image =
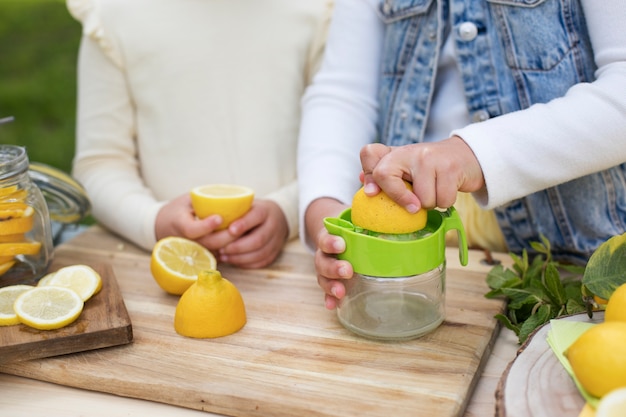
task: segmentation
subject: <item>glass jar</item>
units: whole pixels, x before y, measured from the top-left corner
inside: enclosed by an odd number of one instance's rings
[[[439,267],[418,275],[402,277],[374,277],[355,273],[352,279],[346,281],[346,295],[341,300],[337,309],[337,315],[341,324],[349,330],[364,337],[381,340],[408,340],[419,337],[437,328],[445,319],[445,261]]]
[[[24,147],[12,145],[0,145],[0,287],[17,284],[24,284],[35,285],[40,278],[46,274],[53,255],[53,246],[50,219],[47,204],[41,191],[32,181],[29,175],[29,159]]]

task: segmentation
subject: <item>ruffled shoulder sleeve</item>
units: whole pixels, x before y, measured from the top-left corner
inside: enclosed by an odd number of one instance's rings
[[[69,13],[78,21],[82,24],[83,28],[82,35],[91,38],[97,42],[107,56],[119,67],[123,67],[123,62],[121,53],[105,30],[100,17],[99,4],[97,0],[67,0],[66,3]]]

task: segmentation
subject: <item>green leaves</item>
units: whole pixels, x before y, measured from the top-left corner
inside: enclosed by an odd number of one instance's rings
[[[521,255],[509,254],[514,261],[511,268],[505,268],[501,265],[494,266],[487,276],[486,281],[491,290],[485,295],[487,298],[504,297],[508,300],[508,311],[506,315],[500,314],[495,317],[506,327],[516,333],[519,343],[523,343],[534,330],[550,320],[565,315],[580,313],[586,311],[586,305],[583,299],[581,279],[585,267],[565,266],[553,260],[549,241],[542,236],[540,242],[534,242],[530,244],[538,254],[530,261],[526,250]]]
[[[611,238],[605,242],[593,253],[588,262],[582,281],[588,291],[596,295],[608,301],[608,299],[615,289],[626,281],[626,234],[622,234]]]

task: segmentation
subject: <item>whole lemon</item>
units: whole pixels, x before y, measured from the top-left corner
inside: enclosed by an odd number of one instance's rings
[[[569,362],[576,377],[583,387],[591,394],[600,398],[612,390],[626,386],[626,354],[624,350],[626,343],[626,322],[605,322],[592,327],[581,335],[564,353]]]
[[[174,325],[176,332],[184,336],[196,338],[213,338],[225,336],[237,332],[246,324],[246,312],[242,296],[236,286],[222,276],[218,270],[207,270],[199,272],[197,281],[186,290],[181,297],[176,307]]]
[[[605,321],[617,321],[626,322],[626,283],[621,285],[613,292],[608,301],[606,305],[605,314]]]
[[[369,231],[388,234],[403,234],[412,233],[425,227],[427,220],[427,210],[421,208],[417,213],[411,214],[404,208],[396,203],[383,191],[372,197],[365,195],[363,187],[355,193],[352,201],[351,218],[354,225]],[[405,185],[410,191],[412,187],[409,182],[405,181]]]

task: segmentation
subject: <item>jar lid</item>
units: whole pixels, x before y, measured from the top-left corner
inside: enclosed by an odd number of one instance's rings
[[[31,179],[40,189],[46,201],[48,208],[51,220],[65,224],[76,223],[82,220],[90,213],[91,207],[90,201],[84,188],[71,176],[63,171],[48,165],[36,162],[31,162],[29,166],[29,175]]]

